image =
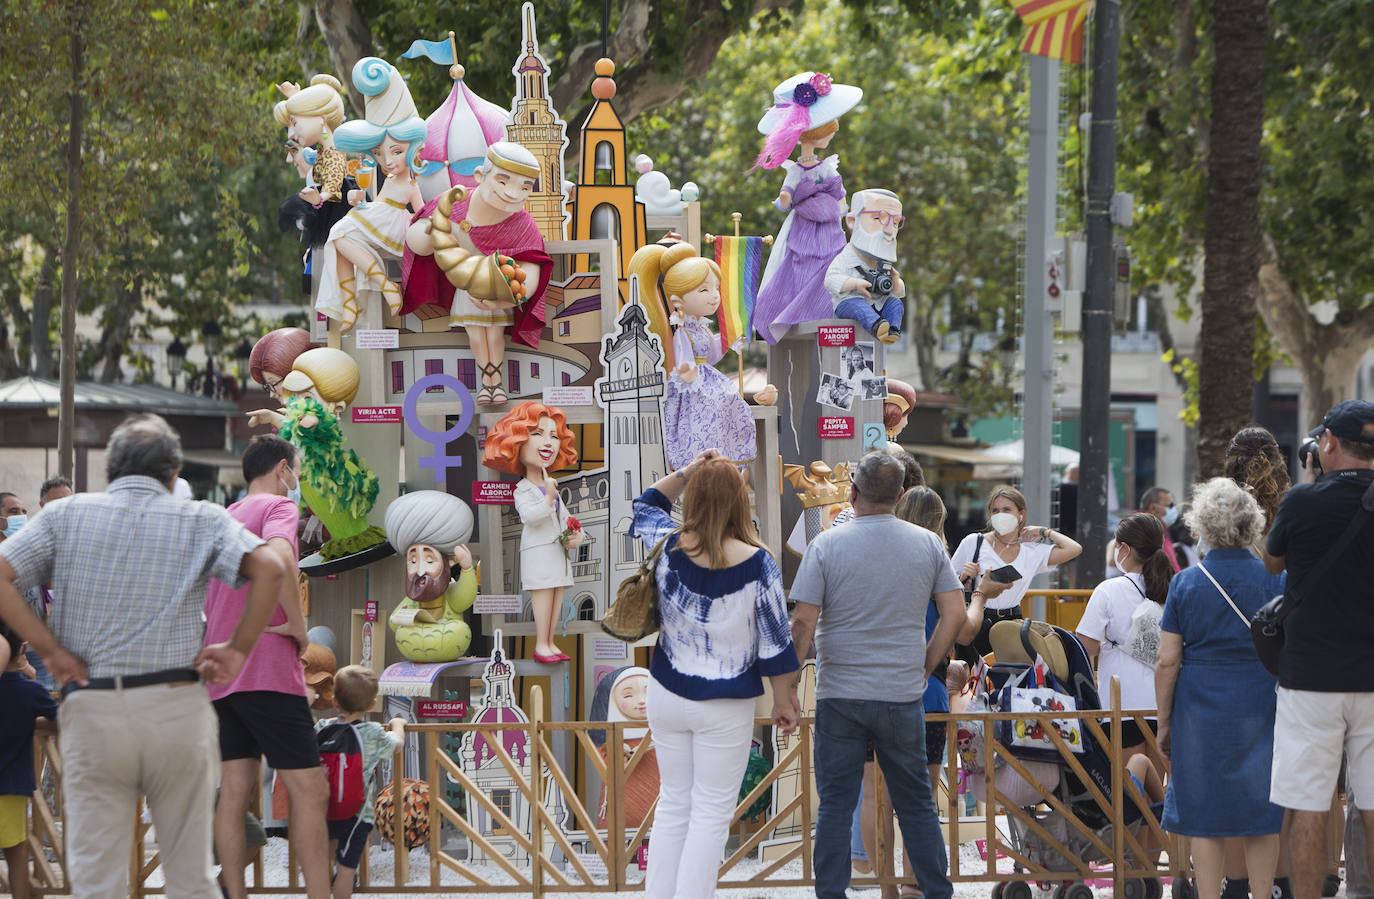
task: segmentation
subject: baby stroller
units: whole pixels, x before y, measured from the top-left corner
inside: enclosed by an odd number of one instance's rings
[[[1007,816],[1009,842],[1014,850],[1032,863],[1053,872],[1064,871],[1070,878],[1055,882],[1052,899],[1093,899],[1091,887],[1079,880],[1078,862],[1109,862],[1112,858],[1067,815],[1045,807],[1039,787],[1044,787],[1106,846],[1114,845],[1110,818],[1093,795],[1093,787],[1109,800],[1113,794],[1110,759],[1088,729],[1073,718],[1051,724],[1070,747],[1090,783],[1079,777],[1048,739],[1040,741],[1051,748],[1035,748],[1037,723],[1030,721],[999,722],[998,740],[1040,784],[1027,784],[1009,765],[997,771],[993,780],[999,792],[1036,822],[1034,829],[1012,814]],[[995,623],[990,636],[996,661],[987,672],[1000,706],[1008,709],[1009,688],[1034,682],[1051,690],[1033,690],[1035,707],[1048,709],[1093,709],[1102,708],[1089,657],[1073,633],[1046,623],[1025,619]],[[1124,899],[1160,899],[1164,890],[1158,877],[1126,880]],[[1031,888],[1026,881],[994,884],[992,899],[1031,899]],[[1123,804],[1126,826],[1134,831],[1143,815],[1129,790]],[[1136,868],[1147,860],[1131,856],[1128,842],[1128,863]],[[1038,656],[1049,671],[1032,670]],[[1060,846],[1073,857],[1066,857]]]

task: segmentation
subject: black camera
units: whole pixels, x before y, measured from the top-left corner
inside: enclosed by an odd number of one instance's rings
[[[894,286],[891,266],[884,264],[878,268],[872,269],[856,266],[857,270],[862,278],[869,284],[873,297],[890,296]]]
[[[1322,470],[1319,457],[1318,446],[1319,442],[1317,438],[1308,437],[1299,445],[1298,454],[1300,464],[1304,470],[1311,470],[1318,475],[1322,474]]]

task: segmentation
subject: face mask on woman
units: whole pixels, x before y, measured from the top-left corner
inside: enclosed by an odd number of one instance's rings
[[[989,524],[997,534],[1004,536],[1012,535],[1017,529],[1020,523],[1018,517],[1011,513],[1002,512],[991,515],[989,519]]]

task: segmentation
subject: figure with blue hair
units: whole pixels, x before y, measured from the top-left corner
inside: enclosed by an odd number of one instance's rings
[[[358,296],[364,288],[379,292],[393,315],[401,310],[401,287],[387,277],[386,262],[401,259],[412,210],[419,210],[424,203],[414,177],[427,129],[398,70],[382,59],[369,57],[359,60],[351,73],[354,85],[366,98],[364,119],[345,122],[334,131],[334,145],[343,152],[367,154],[386,178],[374,201],[356,206],[331,229],[316,305],[317,311],[340,321],[341,331],[351,330],[360,311]]]

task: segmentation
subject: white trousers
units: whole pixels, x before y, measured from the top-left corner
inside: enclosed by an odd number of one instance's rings
[[[718,872],[749,755],[753,726],[755,699],[690,700],[674,694],[651,677],[646,705],[648,720],[657,754],[660,777],[660,794],[651,834],[645,895],[650,899],[701,899],[714,896]]]
[[[154,826],[168,896],[180,899],[219,899],[211,863],[213,802],[219,771],[218,721],[202,684],[158,685],[120,690],[77,690],[64,699],[59,710],[60,744],[63,759],[69,874],[75,899],[108,899],[129,894],[130,856],[137,796],[146,795]]]

